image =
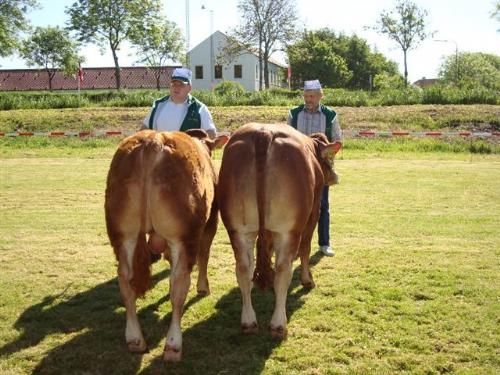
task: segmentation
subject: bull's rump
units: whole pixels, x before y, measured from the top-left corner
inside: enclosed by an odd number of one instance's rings
[[[209,215],[214,195],[214,172],[210,161],[196,141],[184,133],[158,133],[151,131],[143,131],[122,141],[112,161],[107,180],[105,207],[107,227],[111,239],[115,233],[121,237],[154,231],[167,239],[180,238],[201,233]]]
[[[317,187],[315,176],[319,167],[311,157],[309,146],[309,139],[289,126],[280,124],[270,125],[249,124],[244,126],[234,133],[225,148],[219,178],[219,202],[222,218],[227,228],[241,232],[256,232],[259,228],[257,191],[260,187],[264,189],[264,203],[261,207],[264,211],[265,229],[274,232],[301,231],[310,216]],[[270,143],[264,152],[258,145],[266,137]]]

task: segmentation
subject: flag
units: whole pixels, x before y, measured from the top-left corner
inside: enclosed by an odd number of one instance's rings
[[[84,72],[82,67],[80,66],[79,65],[78,72],[78,79],[80,83],[82,83],[84,79]]]
[[[291,89],[291,65],[288,65],[287,73],[288,89]]]

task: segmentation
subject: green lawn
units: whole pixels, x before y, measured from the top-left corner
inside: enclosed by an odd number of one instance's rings
[[[144,355],[128,354],[124,340],[125,319],[117,282],[115,259],[106,234],[103,212],[105,178],[114,149],[113,142],[75,150],[75,145],[54,150],[49,147],[13,148],[0,154],[0,374],[127,374],[138,373],[221,374],[384,374],[400,372],[427,374],[439,373],[490,374],[500,373],[500,155],[363,151],[346,147],[336,164],[342,183],[331,190],[332,234],[336,257],[324,258],[314,252],[312,272],[318,287],[308,292],[302,288],[296,270],[288,298],[289,336],[285,342],[274,341],[267,330],[273,307],[273,294],[254,291],[255,308],[261,329],[257,336],[242,336],[239,326],[241,303],[234,270],[234,258],[222,223],[213,244],[209,266],[212,295],[198,300],[193,281],[183,319],[184,357],[180,364],[166,365],[160,360],[171,312],[168,296],[168,266],[162,262],[154,264],[155,286],[139,303],[140,320],[150,351]]]

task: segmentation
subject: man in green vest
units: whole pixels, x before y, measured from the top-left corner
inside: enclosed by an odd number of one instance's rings
[[[339,125],[338,117],[335,111],[327,107],[320,103],[323,96],[323,92],[319,80],[309,80],[304,83],[303,104],[290,110],[288,117],[288,124],[303,133],[309,135],[316,133],[324,133],[330,142],[337,142],[342,144],[342,132]],[[325,256],[333,256],[334,252],[330,244],[330,237],[329,232],[330,224],[329,201],[329,186],[324,186],[321,198],[320,207],[320,214],[318,224],[318,235],[319,249]],[[336,179],[335,183],[338,183],[338,176],[336,175]]]
[[[216,129],[207,106],[198,100],[190,94],[192,89],[191,82],[192,72],[186,68],[175,68],[172,74],[170,86],[170,94],[155,101],[149,113],[143,121],[143,128],[147,128],[159,131],[185,131],[189,129],[204,129],[212,140],[216,135]]]
[[[160,131],[185,131],[191,129],[204,129],[212,140],[216,137],[216,129],[207,106],[198,100],[190,94],[192,87],[191,83],[192,73],[188,68],[175,68],[172,74],[169,92],[171,94],[159,99],[154,102],[150,111],[143,122],[143,129],[150,129]],[[149,235],[148,244],[150,248],[164,246],[164,240],[153,233]],[[150,250],[150,257],[151,263],[158,261],[162,256]]]

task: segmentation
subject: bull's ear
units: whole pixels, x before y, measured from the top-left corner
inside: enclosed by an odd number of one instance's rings
[[[341,149],[342,145],[342,143],[337,141],[337,142],[327,144],[322,150],[321,152],[321,156],[324,158],[329,156],[331,157],[335,156],[337,152]]]
[[[214,140],[215,145],[214,148],[219,148],[223,147],[229,140],[231,138],[227,135],[218,135]]]
[[[190,129],[185,132],[192,137],[197,138],[201,140],[203,140],[206,138],[208,138],[208,135],[206,131],[202,129]]]
[[[203,140],[203,141],[206,145],[210,151],[223,147],[229,140],[230,137],[227,135],[220,135],[218,136],[212,140],[208,138]]]

